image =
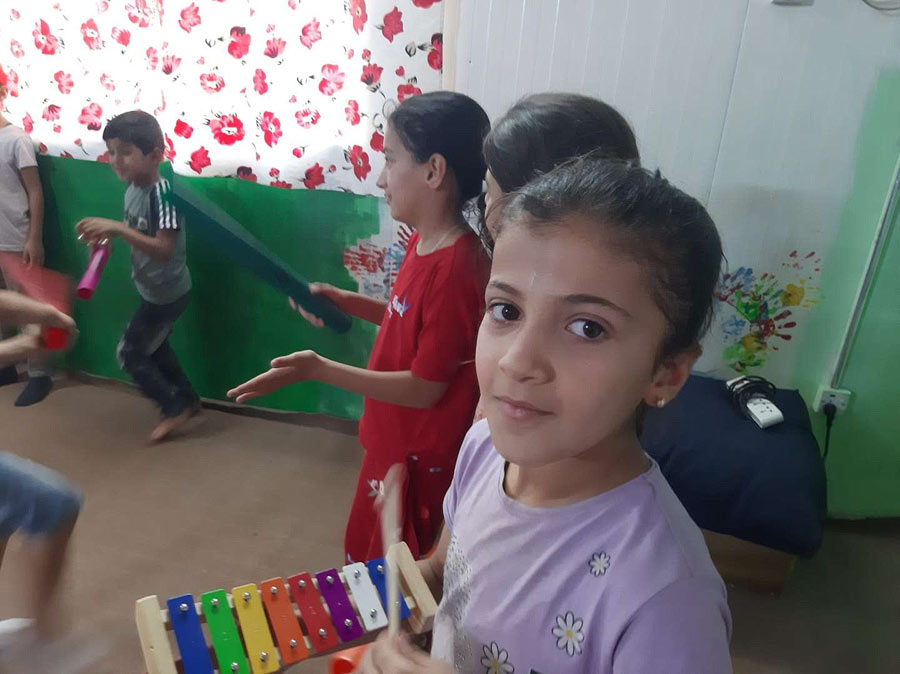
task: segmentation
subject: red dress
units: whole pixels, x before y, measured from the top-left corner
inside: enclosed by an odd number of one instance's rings
[[[484,293],[489,273],[489,261],[476,234],[468,232],[452,245],[424,256],[417,254],[418,233],[412,235],[375,342],[367,368],[378,371],[410,371],[421,379],[449,384],[445,394],[435,406],[425,409],[398,406],[366,398],[360,426],[360,438],[365,454],[345,536],[345,551],[348,561],[366,561],[383,555],[378,514],[373,505],[387,470],[395,463],[406,463],[408,476],[402,500],[403,537],[416,559],[428,553],[437,540],[442,522],[442,501],[451,481],[459,447],[470,426],[479,395],[474,363],[476,336],[484,310]]]

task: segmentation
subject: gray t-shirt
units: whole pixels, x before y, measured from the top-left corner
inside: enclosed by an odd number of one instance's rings
[[[492,672],[507,674],[731,674],[729,646],[731,623],[724,585],[713,566],[700,532],[672,491],[655,461],[647,472],[614,489],[578,503],[555,508],[532,508],[510,498],[504,491],[505,462],[492,443],[487,420],[474,424],[461,448],[454,478],[443,505],[451,540],[444,569],[444,594],[434,621],[432,656],[449,662],[465,674]]]
[[[160,230],[172,230],[176,232],[176,244],[172,259],[165,261],[155,259],[133,247],[131,252],[132,276],[139,293],[146,301],[155,304],[169,304],[179,299],[192,288],[190,273],[186,265],[185,238],[183,218],[177,214],[171,200],[171,188],[167,180],[161,180],[147,188],[129,184],[124,197],[124,221],[128,227],[155,238]]]
[[[26,240],[29,229],[29,212],[28,197],[21,180],[20,169],[37,166],[34,148],[30,136],[22,129],[12,125],[0,128],[0,251],[20,252],[24,250]]]

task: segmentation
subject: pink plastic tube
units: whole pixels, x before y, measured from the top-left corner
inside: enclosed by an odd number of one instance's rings
[[[77,288],[76,293],[80,299],[90,299],[93,295],[110,253],[110,247],[107,245],[100,245],[94,251],[87,269],[84,274]]]

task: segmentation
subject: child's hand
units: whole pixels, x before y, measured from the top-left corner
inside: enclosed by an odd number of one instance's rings
[[[44,260],[44,251],[42,243],[38,238],[29,238],[26,242],[22,257],[23,263],[27,266],[43,266]]]
[[[326,283],[311,283],[309,287],[311,294],[316,295],[320,295],[331,301],[340,308],[340,301],[345,291]],[[322,319],[300,307],[292,298],[289,298],[289,303],[292,308],[299,313],[309,322],[315,326],[320,328],[324,326],[324,322]]]
[[[228,391],[227,396],[235,399],[238,404],[254,398],[270,394],[288,385],[304,381],[316,380],[324,360],[316,353],[310,349],[274,359],[271,363],[271,369],[264,373]]]
[[[111,239],[119,234],[124,227],[123,223],[106,218],[90,217],[77,222],[76,230],[81,237],[85,238],[88,242],[95,243],[101,242],[105,239]]]
[[[424,652],[412,646],[405,636],[389,637],[385,631],[366,651],[360,664],[355,671],[361,674],[451,674],[455,671],[450,665],[441,661],[432,659]]]

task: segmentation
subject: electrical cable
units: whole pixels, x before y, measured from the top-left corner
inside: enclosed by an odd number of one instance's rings
[[[833,425],[837,410],[836,406],[832,403],[827,403],[822,410],[826,417],[826,428],[825,447],[823,457],[823,462],[826,460],[829,452],[831,430]]]

